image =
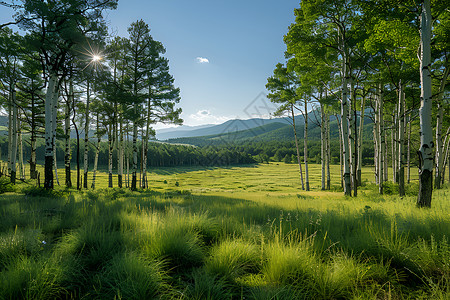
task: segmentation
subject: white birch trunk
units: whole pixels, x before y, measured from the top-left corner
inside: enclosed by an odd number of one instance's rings
[[[84,175],[83,186],[86,190],[88,187],[88,161],[89,139],[89,124],[90,120],[89,118],[90,96],[90,83],[88,78],[87,82],[86,103],[85,115],[84,142],[84,165],[83,163],[84,171]]]
[[[399,87],[398,118],[399,127],[398,128],[398,165],[397,178],[399,185],[399,196],[403,197],[405,194],[405,184],[404,167],[405,163],[404,154],[404,138],[405,126],[404,122],[405,118],[405,95],[403,89],[403,85],[400,79]]]
[[[378,118],[379,122],[378,126],[378,132],[380,135],[380,148],[378,152],[379,156],[378,166],[379,168],[379,193],[383,195],[383,185],[387,177],[386,174],[386,169],[385,162],[386,164],[385,155],[385,142],[384,123],[383,104],[384,106],[383,99],[383,93],[382,86],[380,83],[378,90],[378,114],[379,114]]]
[[[359,128],[358,141],[357,145],[358,149],[357,151],[358,155],[357,170],[357,181],[359,186],[361,186],[362,180],[362,148],[363,130],[364,126],[365,108],[365,104],[366,98],[363,90],[363,95],[361,105],[360,121]]]
[[[309,191],[310,189],[309,180],[308,161],[308,115],[307,98],[305,98],[305,117],[304,136],[304,153],[305,173],[305,177],[306,191]]]
[[[52,138],[54,137],[53,130],[53,102],[55,93],[57,93],[56,89],[57,83],[57,76],[52,72],[50,72],[49,80],[45,100],[45,164],[44,168],[45,170],[45,174],[44,187],[47,189],[53,189],[54,185],[53,167],[54,151],[55,140]]]
[[[302,189],[303,190],[305,189],[304,184],[302,167],[301,160],[300,152],[299,151],[299,147],[296,129],[295,118],[294,110],[293,105],[291,105],[291,109],[292,123],[294,132],[294,136],[296,147],[297,157],[297,161],[298,161],[300,177]]]
[[[441,179],[444,175],[443,170],[444,152],[444,148],[445,144],[443,143],[442,136],[442,125],[444,117],[444,109],[442,106],[444,99],[444,92],[446,84],[447,78],[449,74],[450,67],[448,67],[448,61],[442,78],[439,90],[439,94],[437,100],[436,130],[436,148],[435,159],[436,163],[435,174],[435,185],[436,189],[441,189]]]
[[[324,106],[321,102],[320,104],[321,110],[321,189],[324,190],[326,189],[326,151],[326,130],[325,117]]]
[[[421,54],[420,65],[421,89],[421,104],[419,112],[420,118],[420,139],[419,162],[419,182],[420,184],[417,202],[418,207],[431,207],[432,193],[432,180],[433,158],[433,150],[434,146],[433,137],[431,112],[432,114],[432,88],[430,67],[431,65],[431,29],[432,21],[430,0],[424,0],[422,6],[420,37]]]

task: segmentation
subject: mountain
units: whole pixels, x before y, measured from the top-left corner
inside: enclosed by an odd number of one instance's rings
[[[205,136],[221,134],[232,132],[247,130],[275,123],[289,124],[288,118],[275,118],[271,119],[253,118],[255,119],[239,120],[241,119],[230,120],[218,125],[205,125],[201,128],[198,126],[191,127],[187,126],[183,126],[176,128],[172,128],[157,130],[156,137],[159,140],[165,140],[188,137]],[[296,124],[304,124],[303,116],[296,116]]]
[[[172,139],[170,139],[166,142],[173,143],[189,144],[197,146],[220,145],[235,145],[250,142],[293,141],[293,127],[289,124],[277,121],[279,122],[273,122],[260,126],[244,130],[229,130],[223,133],[201,136],[184,137]],[[308,130],[308,138],[313,141],[314,140],[319,141],[321,138],[321,127],[310,119]],[[338,122],[333,116],[330,123],[330,136],[332,140],[338,140],[339,138]],[[365,125],[362,139],[372,141],[372,126],[367,126],[373,122],[368,118],[365,118]],[[304,123],[302,124],[297,124],[297,135],[300,141],[303,139],[304,131]]]

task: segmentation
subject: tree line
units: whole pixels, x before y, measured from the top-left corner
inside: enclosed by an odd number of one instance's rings
[[[153,39],[148,25],[142,19],[132,23],[128,28],[128,37],[110,36],[103,14],[105,10],[117,8],[117,0],[49,1],[27,0],[17,5],[15,1],[1,1],[1,5],[11,9],[14,14],[14,21],[0,26],[0,105],[8,116],[8,165],[7,172],[14,183],[17,176],[17,159],[23,159],[23,133],[30,133],[29,143],[31,151],[29,160],[31,178],[37,178],[36,164],[38,160],[36,153],[38,139],[43,138],[45,150],[44,157],[38,158],[44,161],[44,187],[52,190],[57,169],[56,140],[64,141],[64,157],[67,187],[72,187],[71,157],[76,155],[76,188],[88,188],[88,173],[91,169],[94,175],[90,186],[95,187],[95,176],[98,166],[102,135],[107,135],[109,184],[112,188],[113,174],[113,164],[117,165],[119,187],[123,186],[124,166],[131,169],[131,188],[136,190],[139,159],[144,169],[142,173],[145,177],[148,158],[148,141],[154,133],[152,126],[159,122],[181,124],[180,109],[175,106],[180,100],[180,90],[174,86],[174,80],[170,73],[168,60],[164,57],[165,49],[162,43]],[[73,129],[76,133],[76,150],[72,153],[70,134]],[[92,145],[95,149],[93,167],[90,166],[89,149]],[[142,156],[138,157],[138,139],[142,140]],[[131,139],[131,151],[124,151],[127,139]],[[11,25],[17,25],[22,33],[12,32]],[[95,137],[90,139],[89,130],[95,130]]]
[[[295,20],[284,37],[287,48],[285,53],[286,61],[277,64],[273,75],[268,78],[267,86],[270,100],[280,105],[277,114],[290,116],[295,129],[294,116],[300,112],[304,114],[306,122],[312,105],[320,106],[322,134],[322,178],[326,178],[330,159],[329,125],[330,115],[336,115],[339,122],[340,156],[345,195],[356,195],[361,182],[362,134],[365,114],[369,112],[374,120],[373,133],[375,174],[380,193],[383,193],[383,185],[388,179],[388,163],[393,167],[393,181],[398,183],[400,197],[405,194],[405,167],[410,165],[411,153],[416,152],[419,168],[419,192],[417,202],[418,207],[431,207],[434,170],[434,187],[440,188],[444,180],[444,174],[449,158],[450,134],[448,113],[450,105],[448,96],[450,39],[450,1],[423,0],[419,1],[372,0],[302,0],[299,8],[295,9]],[[308,154],[300,160],[298,138],[294,136],[302,185],[308,189]],[[420,145],[411,144],[411,133],[415,122],[419,124]],[[304,127],[304,153],[308,151],[308,123]],[[391,150],[387,148],[389,138]],[[388,151],[392,155],[388,161]]]

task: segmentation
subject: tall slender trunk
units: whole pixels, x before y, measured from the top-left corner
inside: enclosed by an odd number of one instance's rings
[[[384,104],[382,84],[379,84],[377,96],[378,98],[378,118],[379,122],[378,125],[378,134],[380,134],[380,148],[378,152],[379,156],[378,166],[379,168],[379,193],[383,195],[383,185],[386,178],[385,169],[386,171],[385,160],[385,142],[384,121],[383,106]]]
[[[350,196],[351,196],[351,188],[350,165],[349,133],[348,118],[348,81],[350,77],[349,68],[349,59],[345,43],[345,39],[341,38],[341,45],[343,58],[342,69],[343,78],[342,83],[341,113],[341,127],[343,150],[343,167],[344,171],[343,175],[344,185],[344,194]]]
[[[75,106],[75,97],[73,100],[74,100],[72,107],[73,111],[72,125],[73,124],[76,134],[77,143],[76,146],[76,155],[77,175],[77,190],[81,190],[81,181],[80,158],[80,137],[78,127],[76,124],[75,119],[76,115]]]
[[[18,126],[17,122],[18,118],[18,109],[16,101],[15,88],[15,84],[13,83],[12,85],[10,97],[11,97],[12,109],[12,137],[11,141],[12,145],[11,150],[11,163],[10,178],[12,183],[15,184],[16,180],[16,162],[17,158],[18,138]]]
[[[96,179],[96,175],[97,171],[99,154],[100,150],[101,135],[99,132],[99,115],[97,112],[96,121],[97,137],[96,150],[94,159],[93,176],[91,187],[93,189],[95,189]]]
[[[397,119],[398,106],[396,104],[395,107],[394,112],[392,116],[391,137],[391,153],[392,173],[392,180],[394,183],[398,183],[397,178],[397,173],[398,169],[397,162],[398,153],[397,148],[397,128],[398,124]]]
[[[291,105],[292,124],[293,126],[294,136],[296,147],[297,157],[297,159],[299,166],[300,177],[302,188],[303,191],[305,189],[304,184],[302,167],[298,141],[295,122],[295,117],[293,105]]]
[[[7,174],[11,176],[12,167],[12,163],[13,141],[13,94],[14,86],[15,85],[11,84],[9,92],[8,103],[8,153],[7,170]]]
[[[408,120],[408,129],[407,148],[407,183],[410,184],[411,164],[410,165],[411,149],[411,140],[412,126],[412,122],[410,114],[409,113]]]
[[[435,159],[436,163],[435,174],[435,188],[440,190],[441,186],[441,177],[443,177],[444,172],[443,174],[444,149],[445,144],[443,143],[442,134],[442,125],[444,117],[444,110],[442,106],[442,102],[444,101],[444,93],[445,87],[449,73],[450,68],[447,60],[446,62],[445,71],[441,80],[437,102],[436,128],[436,148]]]
[[[53,109],[53,105],[54,95],[57,91],[58,80],[56,74],[51,71],[48,84],[45,100],[45,158],[44,173],[45,177],[44,182],[44,187],[47,189],[53,189],[54,187],[53,165],[55,144],[54,136],[53,131],[55,127],[53,125],[53,114],[56,113]]]
[[[348,81],[350,86],[350,91],[349,97],[350,101],[348,107],[349,111],[348,112],[348,116],[349,138],[349,146],[350,168],[350,174],[351,188],[354,190],[356,186],[355,180],[356,170],[356,162],[355,157],[356,159],[355,142],[356,144],[355,134],[356,132],[354,124],[355,124],[354,118],[355,104],[356,99],[354,91],[353,77],[352,79],[351,75]]]
[[[359,125],[358,144],[357,142],[358,148],[357,155],[358,159],[357,166],[357,181],[359,186],[361,186],[362,180],[362,172],[361,174],[362,166],[362,148],[363,130],[364,126],[365,110],[365,105],[366,99],[365,94],[363,89],[363,93],[361,105],[360,121]]]
[[[37,179],[36,163],[36,126],[37,128],[36,121],[35,93],[33,91],[31,94],[31,112],[30,145],[30,162],[29,160],[30,166],[30,178],[33,179]],[[35,81],[31,80],[32,87],[34,82]]]
[[[304,136],[304,153],[305,173],[305,177],[306,191],[310,190],[309,180],[308,161],[308,106],[307,108],[308,101],[306,96],[305,98],[305,117]]]
[[[326,131],[325,116],[324,107],[323,103],[320,103],[321,113],[321,189],[324,190],[326,189],[326,158],[327,154],[326,145]]]
[[[403,85],[400,79],[399,86],[399,91],[398,114],[398,121],[399,125],[398,130],[398,173],[397,177],[399,185],[399,196],[403,197],[405,194],[405,184],[404,167],[405,163],[404,154],[404,134],[405,128],[404,124],[405,118],[405,95],[403,89]]]
[[[138,128],[136,119],[133,123],[133,164],[131,190],[136,190],[137,188],[137,178],[138,158],[138,153],[137,142]],[[137,119],[137,104],[135,104],[134,109],[135,116]]]
[[[123,176],[124,156],[124,149],[123,130],[122,120],[120,117],[119,123],[120,129],[119,127],[120,133],[120,139],[118,147],[119,147],[118,160],[118,187],[121,188],[123,187]]]
[[[434,146],[431,120],[432,98],[431,70],[430,72],[431,58],[431,27],[432,21],[430,0],[424,0],[422,6],[420,37],[421,54],[420,65],[421,89],[421,104],[419,112],[420,118],[420,136],[419,165],[419,192],[417,202],[418,207],[431,207],[432,193],[432,180],[433,158],[433,150]]]
[[[339,141],[340,153],[339,151],[340,173],[340,180],[341,186],[343,189],[344,185],[344,177],[343,158],[344,158],[343,151],[343,142],[342,127],[342,123],[339,117],[336,114],[336,119],[338,123]]]
[[[17,126],[18,146],[18,151],[19,167],[20,180],[25,180],[24,162],[23,157],[23,141],[22,137],[21,124],[19,116],[18,115]]]
[[[52,117],[52,124],[53,128],[52,131],[54,148],[53,155],[54,155],[53,162],[53,166],[55,174],[55,178],[58,185],[60,185],[59,181],[57,163],[57,148],[56,144],[57,114],[58,109],[59,91],[59,85],[56,86],[56,91],[53,96],[52,104],[53,108]]]
[[[330,123],[329,121],[330,117],[331,116],[327,115],[326,120],[326,138],[327,140],[326,144],[327,150],[327,190],[330,190],[331,188],[331,177],[330,168],[331,158],[331,154],[330,139],[331,141],[330,132]]]
[[[374,163],[374,167],[375,183],[378,185],[380,181],[379,170],[378,164],[379,152],[379,143],[380,145],[378,130],[377,112],[376,113],[377,109],[375,109],[375,121],[373,125],[373,132],[374,152],[374,158],[373,156]]]
[[[108,136],[108,187],[111,188],[113,187],[113,153],[114,139],[113,124],[111,124],[109,125]]]
[[[65,163],[65,183],[66,187],[70,188],[72,187],[71,174],[71,156],[70,135],[71,131],[70,130],[70,122],[71,106],[74,101],[73,87],[73,83],[70,79],[69,86],[69,93],[67,97],[67,101],[65,115],[65,159],[64,157]]]
[[[87,82],[86,103],[85,115],[84,142],[84,175],[83,186],[86,190],[88,187],[88,161],[89,139],[89,122],[90,122],[89,118],[90,94],[90,82],[88,78]]]

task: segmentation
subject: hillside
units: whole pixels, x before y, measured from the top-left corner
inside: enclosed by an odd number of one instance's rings
[[[176,138],[167,140],[167,142],[172,143],[190,144],[198,146],[232,144],[241,144],[247,142],[251,142],[292,141],[294,136],[292,126],[283,122],[274,122],[265,125],[249,129],[229,131],[224,133],[201,136]],[[321,131],[320,126],[311,120],[308,127],[308,139],[318,141],[321,139]],[[337,140],[339,137],[338,123],[334,117],[330,123],[330,135],[332,140]],[[371,141],[372,139],[372,126],[365,126],[364,128],[363,139]],[[303,123],[301,125],[297,125],[297,134],[299,139],[303,139],[304,131],[304,127]],[[365,125],[373,124],[369,118],[365,118]]]

